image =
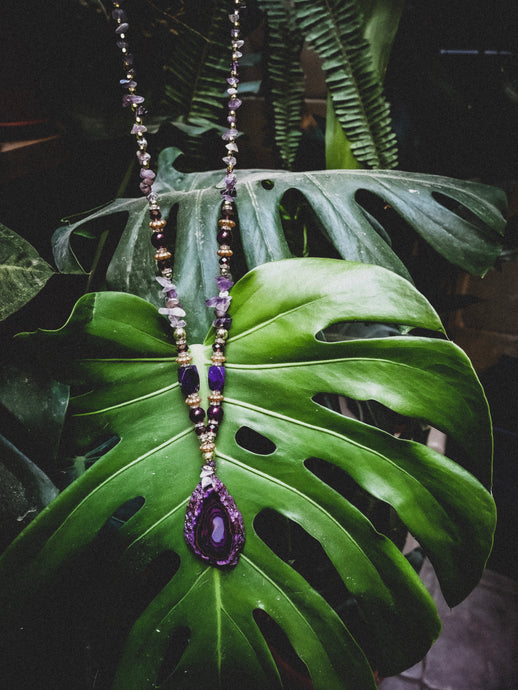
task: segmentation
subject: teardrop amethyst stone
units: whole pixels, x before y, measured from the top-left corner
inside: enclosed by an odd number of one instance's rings
[[[191,497],[186,514],[184,534],[187,542],[195,554],[212,565],[220,567],[232,567],[236,565],[245,542],[243,519],[233,499],[229,494],[225,485],[215,476],[212,481],[212,485],[204,489],[200,481]]]

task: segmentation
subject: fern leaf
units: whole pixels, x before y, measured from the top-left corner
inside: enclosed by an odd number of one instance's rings
[[[293,0],[298,23],[307,39],[323,61],[327,84],[336,114],[350,142],[352,152],[358,161],[370,168],[390,168],[396,165],[397,159],[395,135],[392,130],[388,105],[384,98],[381,84],[374,69],[369,46],[362,34],[359,11],[355,0]]]
[[[303,43],[303,36],[296,26],[293,13],[276,0],[260,0],[259,4],[267,14],[268,29],[266,66],[268,93],[273,111],[274,134],[277,151],[283,167],[291,169],[296,155],[301,135],[300,122],[304,92],[304,75],[299,61]]]
[[[189,3],[182,18],[184,26],[192,28],[179,32],[170,61],[165,67],[166,73],[165,97],[166,105],[174,117],[180,116],[184,123],[195,125],[201,123],[212,125],[215,130],[223,125],[223,120],[225,97],[224,87],[229,65],[228,12],[222,4],[207,0],[202,3],[195,2]],[[187,153],[193,155],[202,147],[200,138],[188,137]]]

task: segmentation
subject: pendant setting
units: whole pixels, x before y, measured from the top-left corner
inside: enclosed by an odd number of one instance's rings
[[[245,533],[242,515],[222,481],[213,473],[199,483],[191,496],[186,512],[184,532],[186,541],[196,555],[213,566],[233,568],[237,563],[245,543]]]

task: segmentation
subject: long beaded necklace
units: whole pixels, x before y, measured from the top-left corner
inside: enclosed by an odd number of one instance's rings
[[[207,415],[201,406],[199,373],[192,361],[187,340],[185,316],[173,280],[172,255],[166,245],[165,229],[166,221],[162,216],[157,195],[151,190],[157,174],[151,169],[145,134],[147,129],[143,122],[146,111],[143,105],[144,98],[136,92],[134,60],[127,41],[129,27],[127,15],[117,0],[113,2],[112,17],[116,26],[117,46],[121,51],[124,76],[119,82],[126,91],[122,99],[122,106],[131,108],[135,119],[130,133],[136,135],[138,160],[140,167],[140,189],[148,201],[152,245],[159,275],[156,279],[162,288],[166,306],[158,311],[168,317],[176,344],[179,386],[189,408],[189,417],[199,438],[202,461],[200,480],[189,500],[186,512],[184,530],[185,539],[195,554],[212,565],[220,567],[231,567],[237,564],[245,542],[243,519],[232,497],[216,474],[215,443],[219,427],[223,417],[223,392],[225,381],[225,347],[232,321],[228,311],[231,301],[230,290],[233,284],[230,268],[232,231],[235,226],[236,176],[234,170],[238,148],[236,141],[238,136],[236,112],[241,104],[238,94],[238,62],[243,41],[240,37],[240,9],[244,8],[243,0],[232,0],[232,13],[228,15],[230,21],[231,63],[227,92],[229,96],[227,121],[228,127],[222,135],[228,154],[222,159],[227,165],[217,232],[219,275],[215,277],[220,293],[205,303],[214,309],[215,338],[208,374],[209,397]]]

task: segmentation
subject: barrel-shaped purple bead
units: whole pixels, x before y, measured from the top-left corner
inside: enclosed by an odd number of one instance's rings
[[[208,376],[208,381],[210,390],[215,390],[222,391],[224,387],[225,379],[225,370],[223,366],[216,366],[214,365],[209,367]]]
[[[199,374],[195,365],[190,365],[188,366],[178,368],[178,380],[180,385],[181,391],[184,396],[190,395],[199,391],[200,383]]]

